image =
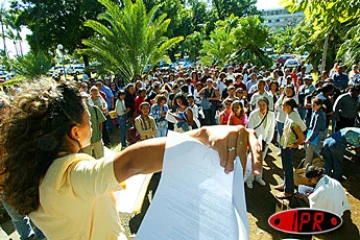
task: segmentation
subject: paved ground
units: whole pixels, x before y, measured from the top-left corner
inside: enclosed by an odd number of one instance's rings
[[[282,182],[283,175],[280,157],[276,155],[277,151],[276,147],[271,144],[270,149],[271,151],[265,160],[263,176],[267,184],[264,188],[255,183],[252,190],[246,189],[246,196],[248,215],[251,233],[250,240],[285,239],[317,239],[335,240],[339,239],[344,240],[360,240],[360,233],[359,235],[360,224],[360,160],[352,160],[352,156],[349,152],[344,159],[344,170],[348,180],[342,184],[348,192],[348,198],[352,207],[351,216],[346,218],[342,227],[332,233],[314,236],[304,236],[284,234],[272,229],[268,224],[268,218],[274,213],[275,207],[275,200],[271,192],[275,186]],[[7,222],[1,226],[0,233],[0,240],[5,239],[12,239],[17,240],[19,237],[14,230],[11,222]],[[293,162],[297,163],[306,155],[303,151],[299,151]],[[131,214],[121,214],[122,222],[126,227]]]

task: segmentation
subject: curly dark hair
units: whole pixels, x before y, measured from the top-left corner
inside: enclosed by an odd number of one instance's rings
[[[3,116],[3,120],[0,126],[0,144],[4,148],[0,153],[2,170],[1,175],[5,178],[1,184],[4,200],[14,207],[22,214],[28,214],[38,209],[39,205],[39,185],[53,161],[57,158],[60,152],[65,152],[69,153],[70,143],[64,139],[67,136],[77,144],[81,144],[69,134],[73,126],[83,123],[83,116],[86,110],[86,106],[83,102],[80,96],[79,91],[72,86],[66,85],[56,85],[55,82],[44,79],[24,86],[24,91],[20,93],[11,104],[10,110]]]

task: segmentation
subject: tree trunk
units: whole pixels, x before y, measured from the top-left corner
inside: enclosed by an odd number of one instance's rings
[[[3,43],[4,48],[4,52],[5,56],[7,56],[7,52],[5,38],[5,34],[3,22],[2,16],[0,16],[0,20],[2,33]]]
[[[176,59],[174,51],[169,50],[168,52],[171,62],[176,62]]]
[[[91,79],[91,72],[88,67],[89,65],[89,57],[86,55],[82,55],[83,60],[84,62],[85,68],[85,72]]]
[[[327,56],[328,44],[330,34],[326,34],[324,45],[322,59],[322,63],[320,71],[325,71],[326,67],[326,60]]]

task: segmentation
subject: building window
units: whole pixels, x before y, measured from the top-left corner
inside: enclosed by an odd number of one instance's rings
[[[280,19],[276,19],[276,22],[280,22]]]
[[[268,23],[271,23],[272,21],[273,20],[268,20]]]

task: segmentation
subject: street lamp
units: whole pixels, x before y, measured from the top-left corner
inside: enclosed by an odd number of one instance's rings
[[[62,44],[58,44],[57,46],[57,50],[56,50],[58,57],[59,55],[60,61],[62,63],[64,74],[65,80],[65,82],[67,77],[66,75],[66,71],[64,63],[64,57],[63,50],[64,48]]]

